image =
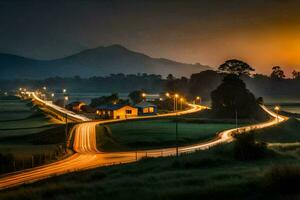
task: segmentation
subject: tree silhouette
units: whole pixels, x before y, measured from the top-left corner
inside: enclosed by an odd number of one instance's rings
[[[284,72],[281,68],[280,66],[274,66],[273,68],[272,66],[272,71],[271,76],[270,76],[272,80],[281,80],[285,78],[285,76]]]
[[[137,90],[132,92],[128,95],[128,96],[134,104],[141,103],[139,102],[143,101],[142,93],[145,92],[141,90]]]
[[[235,118],[237,112],[239,118],[252,118],[256,119],[260,118],[259,107],[254,96],[246,87],[245,83],[240,79],[238,75],[232,74],[228,74],[230,75],[225,76],[222,82],[211,94],[212,105],[212,109],[215,114],[217,118]]]
[[[251,66],[244,62],[236,59],[230,59],[232,60],[228,60],[224,63],[219,66],[218,70],[223,73],[235,74],[239,76],[244,75],[245,75],[249,76],[251,71],[255,71]]]
[[[295,70],[292,72],[293,79],[299,79],[300,77],[300,72]]]

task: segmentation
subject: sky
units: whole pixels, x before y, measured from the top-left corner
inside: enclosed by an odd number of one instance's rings
[[[300,71],[300,1],[286,0],[201,0],[195,1],[184,0],[180,1],[172,0],[155,1],[151,0],[130,0],[126,1],[102,0],[43,0],[0,0],[0,52],[15,54],[38,59],[51,59],[63,57],[90,48],[115,44],[120,44],[132,50],[144,53],[150,56],[166,58],[187,63],[199,63],[216,67],[228,59],[234,58],[243,60],[255,68],[257,73],[269,74],[273,65],[281,65],[288,75],[295,69]]]

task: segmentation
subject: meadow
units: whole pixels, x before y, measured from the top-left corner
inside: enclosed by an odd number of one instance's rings
[[[100,197],[104,199],[218,199],[297,199],[300,194],[298,188],[300,181],[300,145],[291,149],[284,149],[268,147],[263,157],[259,157],[248,160],[241,160],[236,158],[236,142],[228,144],[225,144],[206,151],[199,151],[194,153],[182,155],[178,157],[156,158],[145,158],[135,163],[104,167],[82,172],[78,172],[56,177],[36,183],[19,187],[5,191],[0,194],[1,199],[17,200],[18,199],[88,199],[96,199]],[[288,135],[293,135],[295,132],[280,132],[287,129],[292,129],[290,121],[280,125],[275,129],[264,129],[258,134],[263,134],[272,138],[271,134],[275,131]],[[261,141],[257,137],[256,141]]]
[[[47,115],[40,110],[29,101],[22,100],[14,96],[0,97],[0,155],[1,159],[6,161],[0,166],[0,173],[23,169],[33,166],[32,165],[31,159],[36,158],[35,165],[39,165],[49,161],[57,159],[65,154],[64,145],[65,137],[64,126],[60,124],[55,124],[56,121],[51,117]],[[9,167],[11,162],[15,162],[14,168]]]
[[[154,120],[132,121],[105,125],[103,128],[103,125],[96,127],[98,148],[104,151],[130,150],[149,149],[164,147],[170,147],[175,146],[177,142],[180,145],[190,144],[202,141],[206,141],[216,136],[217,133],[226,129],[234,128],[236,124],[216,123],[196,123],[178,122],[178,139],[176,142],[176,122],[172,119],[158,119]]]

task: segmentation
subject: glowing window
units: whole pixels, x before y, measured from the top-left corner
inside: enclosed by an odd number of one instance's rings
[[[154,107],[149,107],[149,112],[154,112]]]

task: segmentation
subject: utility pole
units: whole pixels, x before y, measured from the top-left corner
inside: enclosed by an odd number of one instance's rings
[[[173,104],[174,108],[174,112],[176,112],[176,99],[174,95],[174,106]]]
[[[66,140],[65,138],[66,142],[65,140],[66,146],[65,146],[67,149],[68,137],[68,116],[66,112],[65,119],[65,123],[66,121],[65,128],[65,134]]]
[[[178,150],[178,118],[176,113],[176,156],[177,158],[179,153]]]

